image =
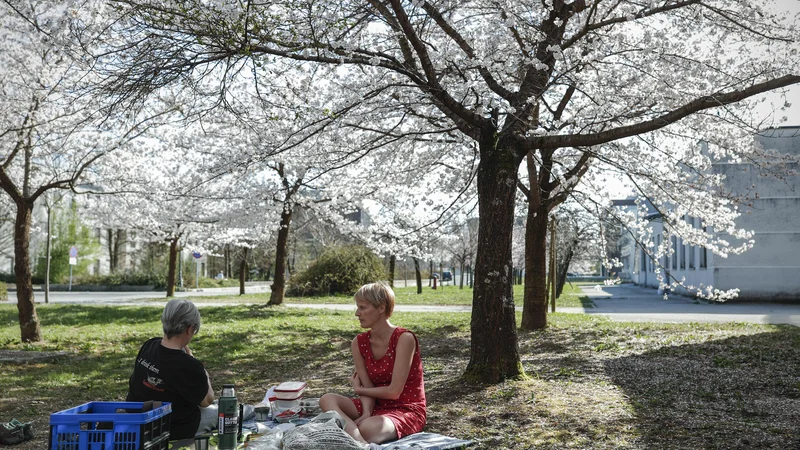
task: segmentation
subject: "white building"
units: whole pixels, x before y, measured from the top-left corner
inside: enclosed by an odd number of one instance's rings
[[[684,279],[687,286],[710,286],[722,290],[739,288],[739,300],[800,300],[800,189],[800,175],[795,174],[785,178],[762,176],[758,168],[751,163],[718,162],[713,165],[714,173],[725,174],[725,187],[731,194],[749,198],[749,206],[739,206],[743,213],[737,221],[737,227],[754,231],[755,246],[742,254],[722,258],[703,248],[685,244],[679,237],[671,236],[674,251],[672,257],[663,257],[661,263],[668,276],[678,280]],[[658,287],[656,266],[643,249],[637,246],[629,234],[624,234],[619,243],[622,266],[618,273],[622,279],[628,279],[639,285]],[[767,129],[754,139],[766,149],[800,157],[800,126]],[[655,238],[655,245],[659,245],[666,235],[659,215],[651,207],[647,212]],[[618,208],[636,209],[633,199],[617,200],[615,204]],[[787,169],[799,171],[798,157]],[[701,223],[698,218],[686,217],[698,229]]]

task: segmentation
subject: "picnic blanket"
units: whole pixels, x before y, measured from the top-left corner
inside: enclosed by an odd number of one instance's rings
[[[451,450],[464,449],[475,444],[470,440],[464,440],[429,432],[421,432],[406,436],[398,440],[382,444],[370,444],[369,450]],[[300,442],[292,442],[288,447],[306,448],[305,444],[309,444],[318,438],[323,438],[329,434],[323,433],[315,437],[308,427],[303,427],[305,432],[301,434]],[[282,428],[290,435],[292,425],[271,423],[271,428]],[[277,443],[283,440],[279,436],[284,434],[280,433],[273,438],[265,437],[264,441],[271,441],[275,447],[279,447]],[[338,426],[332,425],[335,429],[327,431],[337,431],[345,437],[349,437],[340,431],[342,426],[337,424]],[[257,424],[253,422],[245,422],[242,429],[246,429]],[[263,442],[263,448],[269,450],[273,449],[267,442]],[[326,413],[318,418],[326,422],[325,417],[333,413]],[[311,438],[310,442],[304,443],[304,438]],[[252,431],[261,434],[264,430]],[[261,448],[255,441],[255,448]],[[316,422],[320,426],[324,427],[321,422]],[[311,421],[312,428],[315,421]],[[325,431],[320,428],[320,432]],[[287,425],[290,427],[283,428]]]
[[[435,433],[421,432],[406,436],[398,440],[380,445],[374,445],[374,449],[387,450],[447,450],[462,449],[474,444],[472,440],[463,440],[450,437]]]

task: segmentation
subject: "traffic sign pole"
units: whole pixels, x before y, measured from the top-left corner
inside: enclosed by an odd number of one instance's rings
[[[70,267],[69,286],[68,290],[71,291],[72,283],[73,270],[73,266],[77,264],[78,250],[77,246],[71,246],[69,252],[69,263]]]
[[[196,289],[199,289],[200,265],[199,267],[200,261],[198,261],[202,258],[202,254],[199,252],[195,251],[191,253],[193,254],[192,255],[195,260],[196,266],[196,278],[195,276],[196,284]]]

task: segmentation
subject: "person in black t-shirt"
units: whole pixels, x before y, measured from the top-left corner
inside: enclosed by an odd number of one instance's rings
[[[133,373],[129,380],[129,389],[126,400],[135,402],[155,400],[173,403],[170,424],[170,440],[190,438],[205,430],[199,430],[202,409],[212,404],[214,400],[214,392],[209,376],[202,363],[195,358],[188,345],[200,328],[200,315],[196,306],[188,300],[173,299],[168,302],[162,315],[163,337],[149,339],[141,347],[135,361]]]

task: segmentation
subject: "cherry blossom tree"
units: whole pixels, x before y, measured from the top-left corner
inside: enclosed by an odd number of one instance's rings
[[[528,207],[531,265],[526,271],[530,312],[522,326],[535,329],[546,326],[544,245],[549,214],[594,163],[609,162],[627,171],[651,166],[648,154],[671,151],[663,146],[668,137],[706,137],[730,149],[747,150],[731,137],[731,130],[755,125],[735,103],[761,93],[798,83],[797,21],[771,12],[758,1],[659,0],[647,3],[574,0],[496,2],[397,0],[336,3],[323,0],[307,2],[302,8],[291,2],[234,3],[199,0],[150,1],[120,0],[113,2],[120,15],[115,31],[129,37],[117,45],[124,57],[112,61],[106,87],[120,105],[139,101],[161,86],[180,83],[192,86],[216,69],[217,97],[225,99],[226,83],[245,73],[259,77],[301,69],[329,79],[318,103],[303,106],[324,109],[327,102],[348,103],[346,114],[370,110],[374,120],[358,125],[391,137],[394,130],[429,134],[436,132],[455,149],[475,142],[480,155],[477,177],[480,222],[473,307],[471,358],[465,374],[467,379],[495,382],[522,374],[517,340],[511,278],[511,256],[515,198],[520,164],[527,159],[527,177],[531,182]],[[385,118],[404,116],[389,129]]]
[[[92,78],[90,65],[73,33],[74,25],[79,21],[86,37],[96,32],[94,18],[95,2],[80,2],[12,1],[0,2],[0,26],[3,44],[0,48],[0,164],[0,188],[11,201],[15,210],[14,231],[15,271],[21,338],[24,343],[43,339],[35,307],[31,279],[30,238],[32,216],[35,203],[51,190],[66,189],[80,190],[81,186],[91,182],[90,168],[103,156],[123,146],[142,131],[147,121],[133,114],[110,117],[101,113],[103,101],[86,93],[86,89]]]
[[[221,166],[216,153],[209,153],[208,149],[221,145],[220,137],[206,132],[200,123],[186,123],[185,117],[178,115],[170,123],[154,128],[135,142],[133,151],[120,151],[106,157],[94,170],[96,190],[90,210],[96,224],[109,229],[122,229],[135,232],[138,238],[148,242],[160,242],[169,244],[169,259],[167,281],[167,298],[174,295],[176,281],[177,259],[185,246],[204,254],[220,246],[251,248],[269,237],[270,231],[263,218],[270,206],[263,196],[263,186],[246,173],[237,172],[226,166]]]

